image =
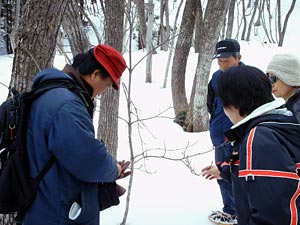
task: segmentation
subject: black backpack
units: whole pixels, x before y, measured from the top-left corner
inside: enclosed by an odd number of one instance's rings
[[[26,129],[28,116],[31,104],[37,97],[49,90],[55,88],[66,88],[83,98],[85,92],[71,80],[67,79],[58,79],[45,82],[28,92],[21,93],[17,92],[13,87],[10,91],[13,95],[0,105],[0,213],[5,214],[18,213],[16,219],[15,223],[21,223],[24,217],[25,213],[31,205],[35,198],[39,183],[47,172],[55,162],[55,158],[53,155],[48,161],[45,166],[36,178],[31,178],[29,172],[27,161],[26,148]]]

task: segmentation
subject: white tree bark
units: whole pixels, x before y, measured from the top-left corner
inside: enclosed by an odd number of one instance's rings
[[[202,37],[200,43],[200,48],[196,72],[194,80],[192,94],[189,107],[189,111],[188,115],[191,115],[188,119],[190,124],[191,130],[189,131],[198,132],[207,130],[208,126],[208,116],[206,104],[206,97],[209,74],[212,62],[212,57],[214,53],[215,45],[222,27],[222,22],[226,15],[230,2],[231,1],[216,0],[214,1],[208,1],[205,12],[205,15],[203,19],[203,28]]]
[[[149,0],[148,3],[148,22],[146,38],[147,54],[148,54],[146,60],[146,83],[151,83],[152,81],[152,52],[153,48],[152,47],[152,34],[153,30],[154,12],[154,7],[153,0]]]

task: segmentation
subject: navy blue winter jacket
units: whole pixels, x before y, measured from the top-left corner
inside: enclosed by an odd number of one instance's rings
[[[218,97],[216,92],[217,88],[217,82],[218,78],[222,72],[221,70],[217,70],[213,75],[208,85],[207,101],[207,105],[208,111],[210,114],[209,127],[210,135],[213,145],[217,146],[223,143],[225,139],[225,135],[224,134],[233,124],[225,114],[223,109],[223,105],[220,98]]]
[[[293,116],[288,116],[288,111],[285,109],[276,109],[279,105],[275,101],[259,108],[230,130],[227,134],[228,138],[235,144],[234,159],[226,162],[231,164],[231,171],[227,170],[228,166],[223,166],[226,170],[222,170],[221,176],[226,179],[226,173],[231,172],[231,177],[234,189],[235,202],[238,214],[238,224],[243,225],[295,225],[300,224],[300,181],[299,177],[300,159],[300,126]],[[259,112],[264,110],[264,114]]]
[[[23,225],[51,225],[74,224],[99,225],[98,182],[111,182],[116,180],[117,176],[117,171],[116,160],[108,153],[106,148],[103,143],[96,139],[93,126],[92,119],[82,99],[72,92],[65,88],[56,88],[49,91],[36,99],[32,106],[29,117],[27,133],[27,147],[30,171],[31,177],[36,177],[53,154],[57,160],[40,183],[36,199],[26,215]],[[35,87],[41,82],[48,80],[60,78],[65,78],[73,80],[67,74],[55,69],[46,69],[38,74],[35,78],[32,86]],[[75,220],[70,220],[68,216],[70,208],[73,202],[79,203],[82,209],[79,217]]]
[[[287,100],[286,105],[286,106],[292,113],[293,111],[294,116],[296,117],[298,122],[300,122],[300,89],[299,89]]]
[[[220,98],[218,96],[216,92],[218,79],[222,72],[221,70],[217,70],[212,76],[212,77],[208,85],[207,100],[207,109],[210,114],[209,128],[211,140],[212,140],[213,145],[218,146],[221,144],[225,141],[225,137],[224,133],[230,129],[230,128],[233,124],[225,114],[223,109],[223,105]],[[244,65],[244,63],[240,62],[239,65]]]

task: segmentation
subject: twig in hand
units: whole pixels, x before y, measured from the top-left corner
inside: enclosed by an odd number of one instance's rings
[[[213,160],[212,160],[210,165],[208,169],[206,170],[210,170],[211,169],[213,164]],[[203,172],[202,171],[199,175],[199,176],[202,175]]]

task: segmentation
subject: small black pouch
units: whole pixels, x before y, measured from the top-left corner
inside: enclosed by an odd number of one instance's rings
[[[120,203],[119,198],[119,193],[118,188],[116,182],[111,182],[107,183],[99,183],[98,188],[98,196],[100,208],[100,211],[102,211],[112,206],[118,205]]]

